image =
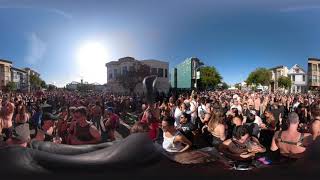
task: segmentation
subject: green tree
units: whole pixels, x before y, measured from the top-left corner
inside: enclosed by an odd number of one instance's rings
[[[37,76],[31,74],[30,77],[30,84],[32,89],[37,89],[41,87],[41,83],[43,81]]]
[[[18,90],[17,89],[16,83],[12,82],[8,82],[6,86],[6,90],[10,92]]]
[[[41,80],[41,82],[40,86],[43,88],[48,88],[48,87],[45,81],[43,80]]]
[[[268,69],[264,68],[257,68],[256,70],[250,73],[246,81],[247,84],[250,85],[262,85],[266,86],[269,85],[271,80],[272,74]]]
[[[214,88],[220,83],[221,83],[222,78],[220,74],[214,66],[207,66],[200,68],[200,87],[203,89]]]
[[[229,86],[227,83],[223,82],[222,85],[222,89],[226,90],[227,88],[228,90]]]
[[[288,77],[283,76],[279,77],[278,81],[278,85],[279,87],[287,89],[291,87],[292,83],[291,79]]]
[[[55,85],[49,84],[48,87],[48,91],[52,91],[56,89],[57,87]]]
[[[133,68],[123,74],[118,76],[117,79],[117,80],[121,86],[130,91],[130,93],[133,93],[135,88],[137,84],[142,83],[143,79],[147,76],[150,75],[150,67],[147,65],[143,64],[140,62],[136,62],[133,67]]]

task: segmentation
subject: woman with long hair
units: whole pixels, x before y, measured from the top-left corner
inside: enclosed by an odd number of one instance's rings
[[[18,112],[15,118],[15,122],[16,124],[20,124],[27,123],[29,121],[30,117],[27,111],[27,109],[25,105],[20,105],[22,106],[18,107]]]
[[[224,119],[224,115],[223,111],[219,109],[215,109],[212,113],[211,117],[208,123],[208,131],[211,133],[212,137],[212,144],[214,147],[218,147],[226,138],[225,130]]]

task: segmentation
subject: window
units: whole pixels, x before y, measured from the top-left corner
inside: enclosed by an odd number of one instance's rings
[[[125,74],[123,75],[127,74],[128,71],[127,66],[123,66],[125,67],[122,67],[122,74]]]
[[[305,75],[303,75],[303,82],[305,82]]]
[[[295,75],[292,75],[292,81],[295,82]]]
[[[312,82],[317,82],[317,76],[312,76]]]
[[[115,79],[118,75],[118,69],[114,69],[114,77]]]
[[[158,71],[158,77],[163,77],[163,68],[159,68]]]
[[[109,79],[112,79],[113,78],[113,74],[111,73],[109,73]]]
[[[168,71],[169,70],[165,69],[165,78],[169,77],[168,76]]]
[[[129,69],[129,71],[134,71],[134,66],[130,66]]]
[[[317,71],[317,65],[316,64],[312,64],[312,71]]]
[[[157,75],[157,68],[151,68],[151,74],[153,75]]]

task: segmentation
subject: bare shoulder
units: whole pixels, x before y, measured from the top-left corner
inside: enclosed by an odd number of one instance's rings
[[[233,140],[229,139],[227,140],[226,140],[222,143],[225,145],[230,145],[232,141]]]

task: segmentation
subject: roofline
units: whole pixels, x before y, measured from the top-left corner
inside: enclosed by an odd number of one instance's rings
[[[12,61],[7,60],[3,59],[0,59],[1,62],[4,62],[12,64]]]
[[[279,66],[278,66],[270,68],[270,70],[282,68],[286,67],[289,68],[287,66],[281,65]]]
[[[13,67],[10,68],[21,72],[27,73],[27,72],[21,69]]]
[[[307,61],[320,61],[320,59],[319,58],[315,58],[311,57],[307,59],[309,60]]]

